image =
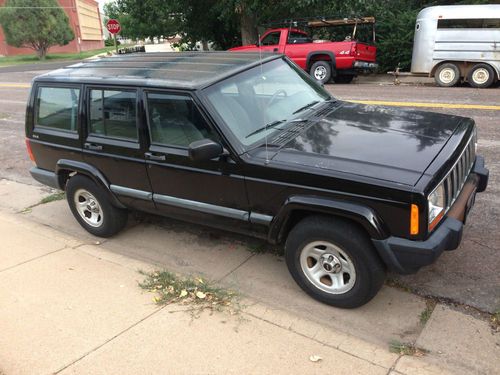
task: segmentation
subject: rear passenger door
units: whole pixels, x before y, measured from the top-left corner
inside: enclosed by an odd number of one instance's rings
[[[140,120],[141,109],[138,101],[139,94],[136,88],[90,86],[86,88],[86,134],[83,145],[84,155],[84,160],[98,169],[102,173],[111,185],[111,189],[125,205],[146,210],[153,210],[154,206],[144,158],[144,151],[141,145],[141,139],[144,127]]]
[[[248,201],[246,195],[244,181],[238,166],[229,156],[201,162],[192,161],[188,155],[188,144],[198,140],[209,138],[219,143],[223,143],[189,94],[158,91],[145,91],[144,95],[149,132],[150,144],[146,154],[149,175],[153,191],[153,199],[158,209],[167,215],[187,220],[225,228],[229,226],[234,229],[248,229]]]

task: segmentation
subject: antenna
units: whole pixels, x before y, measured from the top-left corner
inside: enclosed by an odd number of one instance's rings
[[[259,32],[258,34],[259,56],[260,69],[261,75],[261,79],[264,80],[262,64],[262,52],[261,37]],[[266,157],[265,162],[266,166],[269,162],[268,144],[267,139],[267,132],[266,130],[265,137],[265,151]]]

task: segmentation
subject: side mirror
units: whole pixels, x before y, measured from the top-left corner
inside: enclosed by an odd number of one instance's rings
[[[223,148],[220,144],[213,141],[209,139],[204,139],[192,142],[189,146],[188,151],[190,159],[194,161],[204,161],[212,159],[217,157],[223,154]]]

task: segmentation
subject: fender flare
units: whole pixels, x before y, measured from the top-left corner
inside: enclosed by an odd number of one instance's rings
[[[65,184],[65,175],[64,171],[76,172],[86,176],[93,180],[96,184],[102,188],[108,196],[111,203],[116,207],[123,209],[127,207],[121,203],[110,189],[110,184],[102,173],[98,169],[91,165],[83,162],[65,159],[60,159],[57,163],[55,172],[57,176],[60,188],[63,189]]]
[[[366,231],[371,239],[384,239],[388,237],[387,231],[382,221],[373,209],[363,205],[342,200],[328,198],[316,196],[291,196],[285,202],[277,214],[273,219],[268,234],[268,241],[275,244],[282,242],[294,211],[304,211],[310,213],[326,214],[346,218],[355,222],[362,226]]]
[[[307,70],[308,74],[312,64],[311,65],[311,60],[314,56],[319,55],[327,55],[329,56],[331,60],[332,76],[336,76],[336,60],[335,55],[333,52],[326,50],[319,50],[321,51],[317,51],[309,52],[306,58],[306,72]]]

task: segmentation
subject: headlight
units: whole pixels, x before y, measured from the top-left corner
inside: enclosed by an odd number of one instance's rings
[[[444,185],[440,184],[428,197],[428,223],[429,231],[433,229],[439,222],[444,215],[445,205],[445,192]]]

